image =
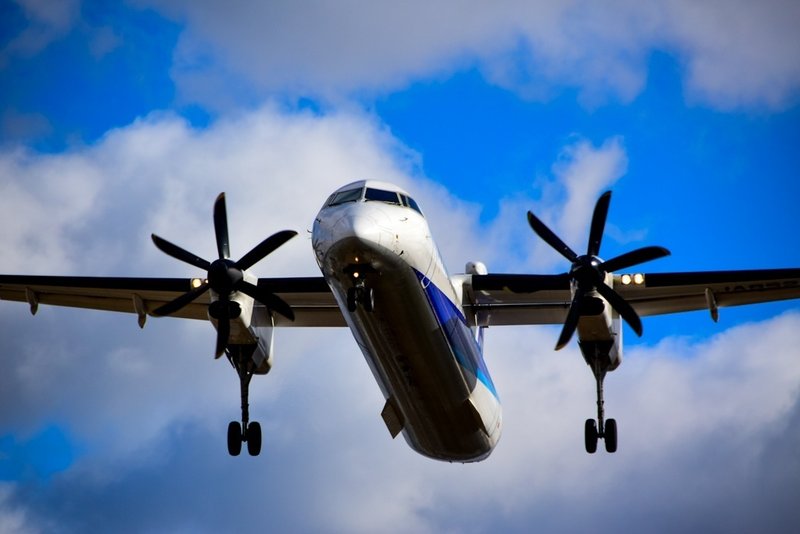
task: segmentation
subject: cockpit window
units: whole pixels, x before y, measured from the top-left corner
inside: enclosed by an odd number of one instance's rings
[[[386,203],[400,205],[401,203],[397,192],[370,188],[366,188],[365,200],[372,201],[378,201]]]
[[[337,192],[331,195],[326,202],[325,206],[335,206],[350,202],[360,201],[363,193],[363,199],[367,201],[376,201],[410,208],[422,215],[420,208],[412,198],[404,194],[392,191],[372,188],[365,188],[361,187]]]
[[[421,210],[416,202],[412,198],[405,195],[401,193],[401,197],[403,205],[411,208],[418,212],[421,216],[422,214]]]
[[[348,202],[354,202],[360,200],[362,192],[362,188],[357,188],[355,189],[347,190],[336,193],[331,197],[328,203],[328,206],[334,206],[342,204]]]

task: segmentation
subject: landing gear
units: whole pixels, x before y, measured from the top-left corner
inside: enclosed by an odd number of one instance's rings
[[[261,427],[258,422],[250,422],[247,426],[246,431],[242,431],[243,425],[239,422],[233,421],[229,423],[227,439],[228,451],[231,456],[237,456],[241,453],[243,441],[247,443],[247,447],[248,453],[252,456],[259,456],[262,444],[262,436]]]
[[[604,439],[606,451],[613,454],[617,449],[617,424],[614,418],[604,420],[604,401],[603,382],[607,371],[607,367],[601,363],[601,358],[594,358],[592,365],[592,369],[596,380],[597,390],[597,407],[598,413],[597,422],[593,419],[587,419],[585,423],[585,446],[587,453],[592,454],[596,452],[598,439]]]
[[[372,288],[368,288],[362,284],[349,288],[347,292],[347,308],[351,313],[355,312],[359,305],[363,306],[364,310],[368,312],[372,312],[374,308],[374,292]]]
[[[249,422],[249,385],[254,373],[254,364],[252,358],[252,351],[239,346],[229,346],[227,353],[228,359],[237,372],[240,380],[241,404],[241,422],[233,421],[229,423],[227,435],[228,452],[232,456],[238,456],[241,452],[242,444],[246,442],[248,453],[252,456],[259,456],[262,445],[262,436],[261,427],[258,422]]]

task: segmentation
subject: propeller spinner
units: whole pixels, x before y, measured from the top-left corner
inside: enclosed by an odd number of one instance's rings
[[[669,255],[669,251],[662,247],[651,246],[638,249],[620,255],[607,261],[602,260],[598,257],[612,193],[609,191],[600,196],[595,207],[591,223],[587,254],[578,255],[538,218],[532,212],[528,212],[528,221],[533,230],[547,243],[573,264],[568,274],[576,284],[576,289],[562,330],[555,348],[559,350],[567,344],[576,330],[586,302],[587,295],[596,290],[628,324],[638,336],[642,335],[642,321],[631,305],[610,286],[605,281],[606,273],[630,267]]]
[[[278,296],[245,280],[243,272],[273,252],[298,233],[289,229],[278,232],[267,238],[236,262],[230,260],[229,243],[225,194],[221,193],[215,201],[213,214],[216,242],[219,258],[211,263],[153,234],[152,238],[154,243],[161,251],[174,258],[208,272],[206,279],[201,285],[151,312],[156,316],[164,316],[173,314],[189,304],[210,289],[218,295],[218,300],[209,305],[209,315],[218,321],[215,357],[219,358],[224,352],[230,336],[230,320],[238,317],[241,312],[239,305],[230,298],[235,292],[240,291],[266,306],[268,310],[276,312],[293,321],[294,315],[289,305]]]

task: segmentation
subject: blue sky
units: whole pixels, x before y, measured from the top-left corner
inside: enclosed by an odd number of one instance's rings
[[[584,248],[593,202],[607,188],[614,194],[602,253],[606,258],[643,245],[665,245],[673,254],[646,267],[654,271],[800,267],[797,200],[800,196],[800,10],[792,2],[615,2],[612,7],[538,2],[474,3],[300,3],[100,2],[71,1],[45,6],[33,1],[0,2],[0,242],[0,273],[160,276],[194,275],[154,250],[148,235],[154,231],[205,257],[213,253],[210,208],[218,191],[227,191],[233,249],[242,251],[282,227],[305,231],[330,190],[364,176],[400,183],[420,201],[451,271],[479,258],[496,271],[557,273],[568,267],[526,227],[525,210],[534,209],[577,250]],[[224,450],[224,428],[239,413],[235,375],[211,357],[214,331],[207,325],[151,319],[141,333],[131,317],[47,308],[32,319],[23,305],[0,305],[0,530],[11,532],[83,532],[115,525],[119,531],[320,531],[530,531],[584,531],[597,523],[632,530],[782,531],[797,521],[800,385],[798,304],[789,302],[722,311],[717,326],[703,313],[645,319],[643,340],[626,331],[626,362],[608,379],[607,410],[620,421],[620,450],[615,456],[584,454],[581,421],[593,414],[593,381],[575,346],[554,354],[557,327],[491,328],[486,357],[505,407],[505,434],[491,458],[478,465],[445,465],[416,456],[401,440],[391,441],[379,418],[382,398],[354,342],[345,330],[280,331],[275,371],[254,383],[252,410],[267,432],[262,457],[231,459]],[[260,275],[318,275],[308,240],[300,237],[256,269]]]

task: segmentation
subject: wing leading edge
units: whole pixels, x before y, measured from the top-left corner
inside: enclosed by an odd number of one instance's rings
[[[0,300],[27,302],[34,314],[40,304],[132,313],[138,315],[140,327],[151,312],[192,289],[192,278],[137,278],[0,275]],[[290,305],[295,315],[295,321],[291,322],[274,313],[276,326],[345,326],[344,320],[329,287],[321,276],[304,278],[271,278],[259,279],[258,286],[280,296]],[[208,303],[206,299],[199,299],[169,316],[192,319],[207,320]],[[262,305],[256,304],[256,313],[267,314]]]
[[[638,278],[614,275],[614,289],[642,316],[647,316],[707,309],[716,320],[719,308],[724,307],[800,298],[800,269],[774,269],[766,270],[718,271],[645,274]],[[564,322],[572,298],[568,275],[534,275],[489,274],[485,275],[467,275],[463,276],[464,296],[464,309],[473,314],[478,324],[484,326],[507,325],[559,324]]]

